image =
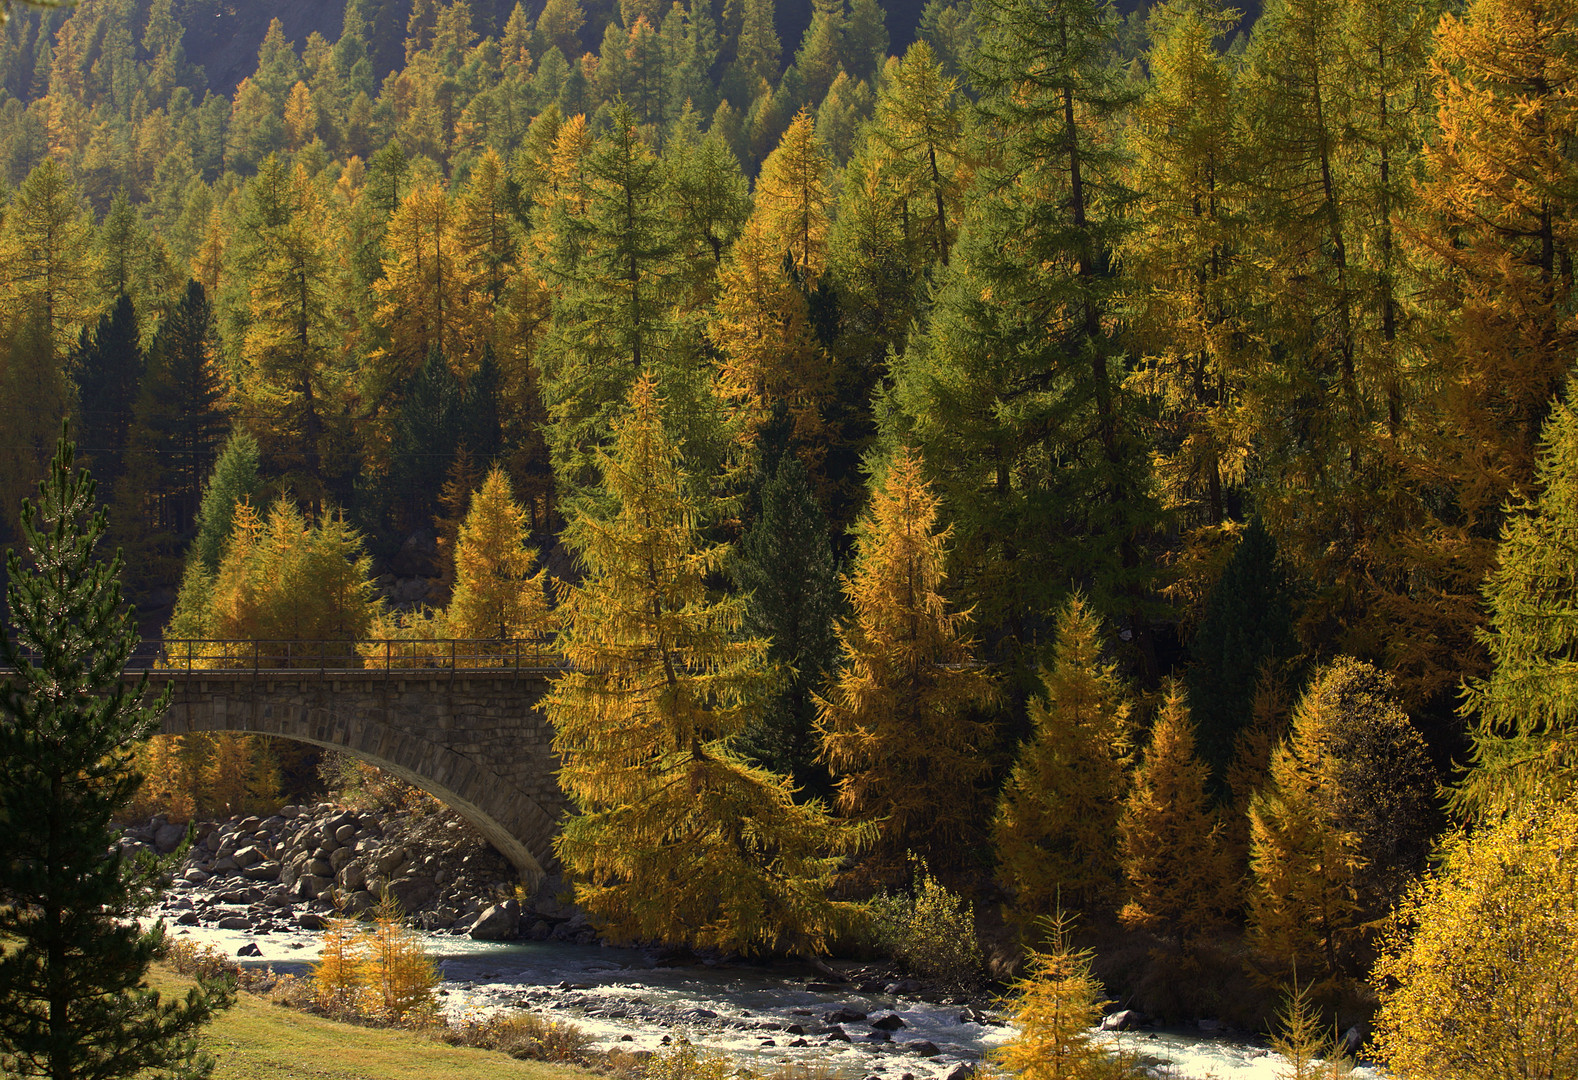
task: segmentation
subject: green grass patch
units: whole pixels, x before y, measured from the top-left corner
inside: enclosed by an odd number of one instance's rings
[[[276,1005],[248,993],[239,993],[234,1008],[222,1013],[203,1035],[203,1046],[218,1060],[214,1080],[588,1080],[597,1074],[575,1066],[518,1060],[503,1053],[449,1046],[414,1032],[389,1028],[372,1028],[333,1021]],[[183,993],[192,982],[161,966],[150,972],[150,984],[164,993]]]

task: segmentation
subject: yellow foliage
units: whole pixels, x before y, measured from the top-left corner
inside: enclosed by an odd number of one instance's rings
[[[1119,842],[1127,900],[1119,915],[1125,925],[1190,939],[1223,925],[1235,906],[1237,890],[1236,873],[1223,847],[1220,821],[1207,809],[1206,768],[1195,755],[1194,733],[1183,688],[1176,682],[1167,683],[1163,706],[1119,820]]]
[[[397,909],[385,903],[379,908],[372,932],[345,918],[330,919],[324,932],[319,961],[314,965],[311,984],[314,1005],[332,1015],[357,1015],[392,1024],[405,1024],[430,1020],[437,1014],[433,993],[439,978],[435,963],[426,955],[420,934],[405,926]]]
[[[1052,931],[1047,951],[1032,951],[1027,974],[1013,985],[1009,1001],[1012,1013],[1010,1022],[1018,1034],[993,1052],[994,1061],[1022,1080],[1120,1080],[1143,1075],[1126,1055],[1111,1054],[1093,1040],[1090,1031],[1100,1020],[1105,1005],[1103,988],[1091,970],[1092,952],[1075,950],[1069,940],[1067,922],[1061,919],[1049,920]]]
[[[1307,989],[1296,987],[1289,996],[1279,1018],[1279,1029],[1272,1039],[1272,1049],[1283,1057],[1286,1063],[1278,1072],[1278,1080],[1340,1080],[1352,1073],[1352,1064],[1342,1052],[1341,1041],[1334,1029],[1329,1035],[1325,1032],[1320,1012],[1313,1004]]]
[[[387,1023],[402,1024],[431,1019],[437,1014],[433,992],[439,980],[437,965],[427,956],[420,934],[405,925],[397,908],[387,901],[378,910],[374,932],[363,936],[363,946],[357,973],[362,988],[361,1007],[365,1013]]]
[[[1074,595],[1059,615],[1052,666],[1041,673],[1048,699],[1032,699],[1029,710],[1034,732],[1021,751],[1000,801],[994,827],[1001,877],[1014,890],[1017,913],[1027,922],[1048,914],[1061,905],[1093,913],[1115,908],[1120,873],[1112,842],[1123,794],[1130,743],[1130,707],[1113,665],[1101,662],[1101,622],[1080,596]]]
[[[451,636],[462,638],[528,639],[543,636],[553,629],[545,588],[546,570],[531,574],[537,553],[527,544],[528,530],[526,514],[513,500],[510,483],[502,469],[494,466],[473,499],[458,534],[455,556],[456,581],[446,618]]]
[[[702,543],[700,511],[674,443],[665,435],[655,378],[648,372],[633,386],[626,415],[615,423],[613,449],[596,451],[607,501],[583,510],[568,527],[586,576],[559,608],[564,621],[559,641],[570,668],[555,681],[545,703],[561,761],[559,781],[577,809],[554,845],[576,884],[577,899],[613,936],[741,950],[819,951],[854,919],[853,907],[826,899],[838,855],[859,843],[859,832],[832,822],[819,802],[796,803],[789,778],[749,765],[732,746],[758,715],[771,682],[762,640],[741,638],[743,599],[713,596],[707,583],[722,567],[727,549]]]
[[[1578,861],[1578,807],[1570,800],[1534,802],[1494,825],[1454,838],[1439,869],[1419,883],[1390,926],[1374,976],[1381,1003],[1375,1026],[1376,1054],[1398,1080],[1557,1080],[1578,1075]]]
[[[827,240],[830,222],[832,164],[815,133],[813,115],[803,108],[796,116],[776,148],[765,160],[756,186],[754,218],[758,218],[766,235],[770,237],[780,255],[786,254],[807,289],[819,277],[826,264]]]
[[[321,1009],[333,1015],[350,1011],[356,1003],[359,983],[358,971],[361,953],[365,947],[366,936],[351,919],[330,919],[323,933],[319,962],[313,966],[312,981],[314,1003]]]
[[[380,608],[370,581],[371,561],[362,551],[360,536],[339,516],[322,515],[311,525],[288,498],[274,501],[265,521],[246,503],[238,504],[233,533],[214,579],[208,600],[209,614],[202,622],[211,637],[246,641],[341,640],[364,637]],[[239,646],[233,661],[241,665],[252,662],[251,647]],[[269,662],[287,666],[291,662],[282,654],[269,657]]]
[[[848,817],[877,823],[879,838],[870,873],[888,881],[904,872],[906,850],[922,852],[934,866],[956,864],[962,845],[972,837],[979,815],[975,783],[989,765],[981,751],[991,738],[988,724],[970,713],[992,701],[996,693],[989,673],[973,662],[969,611],[953,611],[943,593],[948,529],[937,529],[939,501],[925,481],[919,452],[901,449],[872,493],[869,507],[861,522],[854,570],[843,586],[853,612],[839,628],[842,655],[839,671],[825,695],[816,697],[823,758],[839,783],[838,808]]]

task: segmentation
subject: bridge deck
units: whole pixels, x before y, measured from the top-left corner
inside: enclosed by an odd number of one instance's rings
[[[157,679],[224,679],[247,678],[421,679],[444,678],[542,679],[565,669],[564,663],[547,639],[443,639],[418,641],[381,639],[298,640],[146,639],[139,642],[126,666],[127,677],[139,677],[145,673]]]

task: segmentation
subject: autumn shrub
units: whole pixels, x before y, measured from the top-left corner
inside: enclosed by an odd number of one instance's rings
[[[1496,824],[1453,839],[1438,870],[1423,879],[1401,906],[1386,935],[1373,975],[1381,1003],[1375,1024],[1375,1051],[1398,1080],[1553,1080],[1578,1076],[1578,807],[1570,800],[1552,800],[1532,804]]]
[[[735,1066],[726,1056],[715,1051],[697,1048],[686,1038],[678,1037],[670,1049],[655,1056],[647,1065],[646,1080],[735,1080]]]
[[[497,1013],[450,1027],[444,1037],[446,1042],[505,1053],[518,1059],[557,1062],[579,1062],[585,1059],[591,1038],[575,1025],[545,1018],[530,1012]]]
[[[360,982],[359,972],[367,936],[354,921],[347,919],[331,919],[323,932],[320,957],[312,972],[313,1002],[317,1008],[331,1015],[344,1015],[356,1011]]]
[[[983,973],[983,964],[972,904],[947,888],[931,874],[924,860],[911,856],[914,885],[909,892],[883,893],[870,903],[872,944],[920,977],[953,986],[970,987],[980,983]]]

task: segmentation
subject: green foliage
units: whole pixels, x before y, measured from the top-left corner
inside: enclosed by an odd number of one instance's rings
[[[1474,767],[1454,794],[1456,809],[1472,818],[1491,817],[1511,811],[1544,791],[1557,793],[1569,790],[1578,760],[1578,662],[1573,659],[1574,630],[1573,607],[1578,588],[1578,415],[1570,401],[1557,401],[1545,426],[1537,468],[1537,495],[1511,504],[1503,527],[1497,566],[1484,584],[1484,597],[1490,612],[1490,628],[1482,637],[1496,665],[1488,678],[1469,681],[1460,710],[1474,725]]]
[[[785,454],[761,488],[761,512],[743,536],[729,567],[737,588],[749,595],[744,630],[770,643],[766,657],[779,668],[782,685],[764,706],[759,722],[741,736],[740,747],[751,758],[772,771],[792,775],[801,788],[825,793],[829,786],[825,772],[815,766],[818,749],[814,736],[815,693],[833,666],[839,645],[834,626],[839,595],[827,520],[811,492],[805,470],[797,458]]]
[[[256,440],[243,430],[234,434],[227,440],[206,483],[197,517],[198,534],[192,545],[188,568],[198,567],[208,574],[217,572],[225,546],[232,535],[237,504],[253,501],[260,493],[262,486],[259,474],[260,451]]]
[[[947,986],[971,989],[981,984],[984,969],[972,904],[947,888],[931,874],[924,859],[911,856],[912,888],[905,892],[880,894],[870,902],[871,932],[875,945],[919,977]]]
[[[168,698],[142,705],[147,679],[129,684],[120,677],[138,637],[130,612],[121,603],[118,559],[101,563],[93,551],[107,525],[94,505],[94,482],[73,466],[73,447],[63,435],[37,503],[24,503],[21,522],[28,554],[8,553],[8,600],[15,637],[0,639],[0,654],[15,672],[0,687],[0,821],[5,822],[5,857],[0,859],[0,934],[9,944],[0,961],[0,1066],[13,1075],[54,1077],[133,1077],[150,1068],[188,1077],[207,1077],[214,1061],[198,1051],[196,1032],[229,1002],[226,988],[210,981],[172,1002],[146,987],[147,969],[165,944],[162,929],[144,930],[136,921],[152,907],[164,869],[153,862],[127,863],[110,822],[129,802],[141,778],[131,768],[130,752],[154,731]]]
[[[67,370],[78,390],[79,428],[85,451],[107,491],[113,490],[124,468],[124,458],[131,432],[132,414],[145,365],[137,316],[129,296],[120,292],[111,310],[100,318],[94,331],[84,329],[77,345],[67,357]]]
[[[1375,1054],[1399,1080],[1555,1080],[1578,1071],[1578,1048],[1571,1036],[1578,1019],[1578,866],[1573,856],[1578,840],[1578,810],[1570,801],[1542,799],[1516,807],[1500,820],[1449,840],[1440,866],[1419,882],[1389,928],[1373,978],[1381,1000],[1375,1026]]]
[[[1298,648],[1292,632],[1292,591],[1287,572],[1278,557],[1276,542],[1258,516],[1248,524],[1207,601],[1204,614],[1190,644],[1191,660],[1188,675],[1191,712],[1199,732],[1201,757],[1210,770],[1214,791],[1221,792],[1225,771],[1232,760],[1238,735],[1250,723],[1256,687],[1266,664],[1295,657]]]

